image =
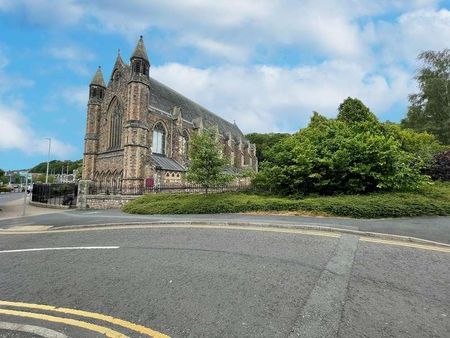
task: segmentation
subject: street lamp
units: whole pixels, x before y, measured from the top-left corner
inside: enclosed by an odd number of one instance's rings
[[[45,182],[47,185],[48,181],[49,164],[50,155],[51,145],[51,138],[44,138],[49,141],[48,144],[48,156],[47,161],[46,176],[46,180]]]

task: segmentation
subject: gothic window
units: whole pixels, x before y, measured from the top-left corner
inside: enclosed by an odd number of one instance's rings
[[[189,145],[189,135],[187,131],[188,130],[184,130],[181,137],[181,146],[180,144],[181,155],[185,157],[186,158],[188,157]]]
[[[109,114],[110,118],[110,130],[109,149],[117,149],[121,147],[122,124],[122,111],[117,100],[117,98],[111,106],[110,105],[110,110]]]
[[[153,153],[164,154],[165,154],[166,131],[162,123],[158,122],[154,127],[153,130],[152,145],[152,149]]]

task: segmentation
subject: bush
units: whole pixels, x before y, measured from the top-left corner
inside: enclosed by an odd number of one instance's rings
[[[402,144],[392,131],[388,131],[360,101],[348,98],[340,107],[340,111],[337,119],[328,119],[315,112],[308,127],[285,139],[276,145],[270,150],[266,161],[261,164],[261,171],[254,181],[255,186],[260,189],[283,195],[297,195],[313,193],[325,194],[346,193],[366,193],[376,191],[386,191],[416,189],[423,183],[427,181],[427,177],[421,174],[423,166],[423,160],[417,160],[415,155],[402,149]]]
[[[204,214],[250,212],[291,212],[364,218],[398,217],[431,215],[450,215],[450,183],[439,183],[432,185],[428,185],[415,192],[375,193],[364,195],[323,196],[297,199],[275,196],[268,196],[246,193],[214,193],[206,195],[200,194],[151,194],[143,196],[126,204],[123,209],[125,212],[139,214]]]
[[[433,163],[430,168],[429,172],[432,178],[436,180],[440,180],[449,181],[450,179],[450,150],[439,153],[434,158],[434,159]]]
[[[11,188],[10,188],[6,186],[0,186],[0,192],[11,192]]]

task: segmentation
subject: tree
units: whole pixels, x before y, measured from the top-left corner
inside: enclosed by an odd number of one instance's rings
[[[450,144],[450,93],[449,89],[450,79],[450,49],[445,49],[442,51],[427,51],[420,53],[418,59],[423,62],[423,66],[418,70],[418,75],[415,77],[418,83],[419,93],[413,94],[409,96],[410,105],[408,109],[407,115],[401,122],[402,126],[419,131],[426,131],[435,135],[442,144]]]
[[[205,190],[207,194],[210,187],[230,182],[233,178],[232,176],[224,172],[225,166],[230,162],[222,156],[221,146],[215,134],[206,130],[202,133],[194,134],[189,143],[189,153],[190,163],[186,175],[186,179],[190,182],[200,184]]]
[[[65,174],[65,172],[69,171],[69,173],[72,173],[74,169],[81,169],[82,167],[82,159],[74,161],[69,160],[63,161],[57,160],[53,160],[49,162],[49,172],[61,173],[62,170]],[[42,162],[30,169],[29,171],[33,173],[46,173],[47,163],[48,162]]]
[[[348,123],[358,123],[363,122],[374,123],[378,123],[376,116],[370,111],[368,107],[363,104],[363,102],[356,98],[349,97],[343,101],[340,105],[338,109],[338,113],[337,120],[342,121]]]
[[[267,151],[277,143],[291,135],[287,133],[269,133],[267,134],[257,133],[246,134],[246,138],[252,143],[256,144],[256,156],[260,164],[265,160],[266,156],[265,155]]]
[[[380,190],[399,190],[415,188],[428,179],[421,174],[422,162],[416,160],[415,155],[402,149],[402,144],[396,135],[391,131],[387,131],[383,126],[361,101],[353,99],[347,99],[339,108],[339,114],[337,119],[328,119],[315,112],[308,127],[303,129],[275,145],[268,153],[266,162],[262,164],[260,172],[254,182],[263,189],[282,194],[291,195],[314,193],[324,194],[343,193],[365,193]]]

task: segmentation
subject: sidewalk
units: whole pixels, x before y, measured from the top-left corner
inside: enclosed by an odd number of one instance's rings
[[[22,217],[23,209],[23,193],[14,193],[14,195],[2,195],[2,199],[0,199],[0,220]],[[27,202],[25,216],[32,216],[48,214],[59,213],[66,211],[63,209],[54,209],[37,207],[29,205],[30,196],[27,196]]]

